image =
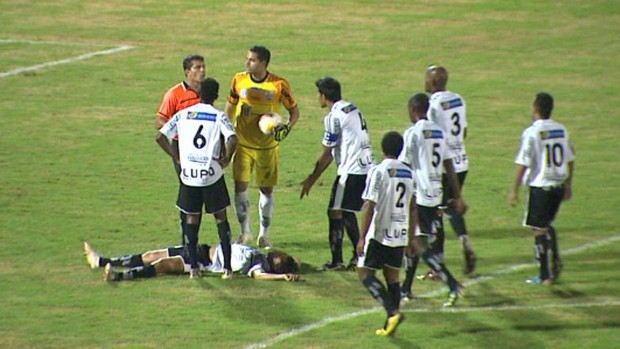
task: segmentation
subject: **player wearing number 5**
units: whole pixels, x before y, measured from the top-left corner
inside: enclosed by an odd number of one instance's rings
[[[289,83],[283,78],[268,71],[267,69],[271,56],[270,51],[263,46],[254,46],[247,52],[246,71],[238,73],[233,77],[230,91],[225,109],[227,115],[231,115],[239,141],[239,148],[233,160],[233,175],[235,183],[235,209],[241,228],[240,242],[247,244],[251,243],[253,238],[250,228],[248,186],[253,170],[256,170],[256,182],[260,191],[259,207],[260,225],[258,240],[258,246],[269,248],[271,244],[268,238],[268,232],[274,207],[273,188],[278,182],[279,143],[285,139],[299,118],[299,111]],[[272,136],[266,135],[260,131],[258,123],[261,116],[270,112],[280,113],[281,106],[287,109],[289,116],[287,124],[277,126]]]
[[[560,207],[561,201],[570,199],[572,192],[572,181],[574,166],[575,154],[566,129],[563,125],[551,119],[554,102],[550,94],[542,92],[537,94],[532,107],[532,116],[533,124],[524,131],[521,138],[521,146],[515,161],[517,165],[510,198],[511,205],[515,206],[518,200],[518,189],[523,182],[528,188],[526,203],[526,210],[523,224],[532,228],[535,236],[535,253],[540,269],[539,277],[527,281],[534,283],[552,284],[558,278],[562,268],[562,264],[559,253],[556,232],[551,224]],[[551,267],[549,261],[552,256]]]
[[[446,266],[437,241],[443,233],[442,210],[443,192],[448,188],[443,188],[442,179],[442,173],[446,173],[449,185],[454,197],[450,204],[458,213],[465,213],[466,205],[460,195],[460,189],[457,177],[453,167],[453,153],[448,150],[445,134],[441,127],[425,117],[430,103],[425,93],[418,93],[411,97],[408,103],[409,118],[414,124],[406,130],[403,137],[405,145],[398,159],[410,166],[414,173],[416,189],[415,194],[416,205],[412,217],[416,220],[418,229],[413,240],[414,246],[414,256],[409,255],[405,280],[402,287],[402,292],[409,295],[420,256],[428,264],[432,271],[446,281],[450,289],[449,298],[443,306],[453,306],[459,298],[460,285]]]
[[[206,212],[214,215],[217,227],[224,258],[224,278],[232,277],[230,228],[226,214],[226,208],[231,204],[223,173],[236,149],[238,141],[231,123],[225,113],[215,108],[212,104],[218,98],[219,83],[210,77],[201,82],[199,93],[201,103],[179,111],[159,130],[156,140],[160,147],[180,165],[180,184],[177,203],[178,209],[187,214],[187,220],[184,226],[184,244],[188,254],[191,268],[190,278],[198,277],[200,273],[197,256],[198,246],[198,238],[203,206]],[[168,140],[178,136],[179,141],[179,153],[175,152]],[[225,152],[221,151],[221,136],[225,139]]]
[[[447,90],[448,72],[444,67],[432,65],[426,70],[425,85],[426,92],[430,93],[429,108],[427,114],[429,120],[439,125],[443,130],[449,151],[453,153],[453,165],[458,178],[459,184],[462,190],[468,171],[468,159],[465,147],[465,140],[467,133],[466,105],[464,99],[457,93]],[[453,208],[449,206],[445,212],[454,231],[462,244],[465,261],[464,274],[469,274],[474,271],[476,262],[475,254],[467,230],[463,215]],[[444,173],[443,178],[444,195],[443,200],[444,204],[455,197],[450,188],[447,177]],[[440,242],[439,246],[443,246],[443,242]],[[445,239],[441,235],[440,240]]]

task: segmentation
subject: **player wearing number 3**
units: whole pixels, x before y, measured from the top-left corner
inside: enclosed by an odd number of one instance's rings
[[[232,125],[227,115],[211,105],[218,98],[219,83],[210,77],[201,82],[199,93],[201,103],[179,111],[159,131],[156,140],[160,147],[180,165],[180,184],[177,203],[178,209],[187,214],[187,221],[184,227],[184,244],[188,254],[191,267],[190,278],[201,276],[198,261],[198,238],[203,206],[206,212],[214,215],[216,222],[224,259],[224,278],[232,277],[230,228],[226,214],[226,208],[231,204],[223,173],[236,149],[238,141]],[[175,152],[168,140],[177,136],[179,140],[179,153]],[[221,136],[225,139],[225,153],[221,151]]]
[[[457,93],[447,90],[448,72],[445,67],[432,65],[427,68],[425,79],[425,91],[430,94],[429,107],[427,114],[428,119],[439,125],[444,131],[447,146],[453,154],[453,165],[458,178],[459,184],[462,190],[468,171],[468,159],[465,147],[465,140],[467,133],[466,105],[464,99]],[[463,215],[449,205],[445,212],[455,233],[462,244],[465,261],[464,273],[469,274],[474,271],[476,262],[475,254],[467,230]],[[454,194],[450,188],[445,172],[443,178],[443,186],[444,190],[443,203],[446,204],[449,200],[454,199]],[[439,238],[438,244],[439,252],[443,254],[443,242],[444,238],[443,233]]]
[[[556,232],[551,225],[559,209],[561,201],[570,199],[572,192],[572,182],[575,154],[566,129],[563,125],[550,119],[554,104],[552,96],[547,93],[542,92],[537,94],[532,107],[532,116],[533,124],[524,131],[521,138],[521,146],[515,161],[517,165],[510,198],[511,205],[516,205],[518,198],[518,190],[522,183],[529,187],[526,200],[526,210],[523,224],[532,228],[535,236],[535,256],[539,263],[540,270],[539,277],[528,281],[534,283],[551,284],[558,278],[562,268],[562,264],[559,254]],[[552,257],[551,266],[548,257]]]

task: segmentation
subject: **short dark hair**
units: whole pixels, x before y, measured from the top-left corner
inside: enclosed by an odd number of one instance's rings
[[[184,71],[191,68],[193,64],[193,61],[199,61],[204,62],[204,57],[200,55],[196,54],[191,54],[187,56],[186,56],[183,61],[183,67]]]
[[[267,253],[267,258],[271,273],[278,274],[295,274],[299,272],[300,266],[297,260],[291,256],[284,252],[280,251],[272,251]]]
[[[205,79],[201,82],[199,94],[202,103],[211,104],[218,98],[219,88],[219,83],[214,79],[209,77]]]
[[[315,84],[318,89],[319,93],[323,94],[329,101],[336,102],[341,100],[341,87],[339,82],[335,79],[331,77],[326,77],[316,80]]]
[[[381,145],[382,149],[384,155],[393,157],[397,158],[402,151],[404,142],[402,137],[399,132],[393,131],[388,131],[383,137]]]
[[[536,95],[536,97],[534,101],[534,105],[536,109],[542,118],[546,119],[550,119],[553,109],[554,105],[554,101],[552,96],[548,93],[544,92],[541,92]]]
[[[414,108],[424,113],[426,113],[428,109],[429,105],[429,100],[428,96],[424,93],[416,93],[410,97],[408,104],[409,108],[410,109]]]
[[[258,58],[260,61],[264,61],[268,65],[270,61],[271,55],[270,51],[264,46],[255,45],[248,50],[255,53],[256,53]]]

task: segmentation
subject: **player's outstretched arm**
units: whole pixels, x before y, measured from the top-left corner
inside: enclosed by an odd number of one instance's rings
[[[257,280],[269,280],[273,281],[277,280],[281,280],[293,282],[299,281],[300,278],[298,274],[277,274],[258,271],[256,271],[252,273],[252,278],[256,279]]]
[[[527,169],[528,168],[522,165],[517,165],[515,172],[513,183],[510,194],[509,199],[509,204],[513,207],[517,206],[518,200],[518,192],[522,182],[523,178],[524,175]]]
[[[300,193],[300,199],[303,199],[303,197],[308,195],[311,189],[314,184],[325,170],[331,163],[333,161],[332,150],[331,148],[324,146],[321,154],[315,165],[313,172],[302,182],[302,189]]]

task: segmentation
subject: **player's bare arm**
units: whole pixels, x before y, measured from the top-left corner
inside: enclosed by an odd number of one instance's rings
[[[409,204],[409,218],[408,235],[409,233],[408,240],[408,245],[406,251],[407,255],[410,256],[418,255],[416,250],[415,239],[415,233],[418,222],[417,212],[416,197],[414,193],[411,197]]]
[[[314,171],[302,182],[302,189],[300,195],[300,199],[303,199],[303,197],[308,195],[311,189],[314,184],[325,170],[329,166],[333,160],[332,149],[323,145],[322,153],[321,154],[315,165]]]
[[[158,114],[156,117],[155,122],[155,128],[159,130],[167,121],[167,119],[162,116]]]
[[[226,141],[225,149],[225,153],[223,157],[218,160],[218,161],[222,168],[226,168],[230,163],[232,157],[236,151],[238,144],[238,137],[235,135],[231,135]]]
[[[363,256],[365,243],[369,228],[375,212],[375,202],[369,200],[365,200],[361,210],[361,218],[360,235],[356,249],[358,256]]]
[[[527,169],[528,168],[522,165],[517,165],[515,172],[513,183],[511,191],[509,198],[509,203],[513,208],[517,205],[519,197],[518,196],[518,192],[522,182],[523,178],[524,175]]]
[[[163,150],[165,152],[171,157],[173,158],[176,163],[180,162],[178,154],[174,151],[166,136],[161,133],[158,133],[156,137],[156,141]]]
[[[565,182],[564,183],[564,192],[562,200],[565,201],[570,200],[572,196],[572,180],[574,168],[574,161],[570,161],[572,162],[568,162],[568,169],[569,175]]]
[[[298,274],[276,274],[257,271],[256,271],[252,273],[252,278],[256,279],[257,280],[282,280],[286,281],[293,282],[299,281],[300,278]]]
[[[235,114],[236,104],[233,104],[228,101],[227,101],[225,106],[224,111],[226,114],[230,119],[234,126],[236,116]]]

